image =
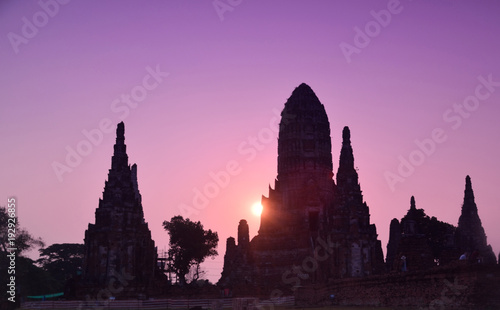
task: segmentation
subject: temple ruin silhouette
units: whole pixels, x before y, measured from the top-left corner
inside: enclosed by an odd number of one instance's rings
[[[268,197],[262,196],[261,224],[257,235],[250,241],[247,220],[241,220],[238,226],[238,243],[231,237],[227,239],[224,267],[218,285],[238,294],[257,290],[269,292],[276,288],[292,294],[300,286],[327,283],[332,279],[359,278],[401,270],[401,258],[405,258],[405,270],[419,271],[456,261],[463,252],[476,253],[487,264],[496,264],[496,259],[486,239],[475,205],[469,176],[467,176],[464,203],[458,227],[428,217],[422,209],[416,209],[414,197],[411,197],[411,206],[406,216],[399,222],[396,218],[391,222],[389,243],[385,263],[375,224],[370,223],[370,210],[363,197],[354,160],[350,129],[345,126],[342,133],[342,145],[335,183],[333,175],[330,128],[329,121],[323,105],[309,86],[303,83],[296,88],[286,102],[282,112],[278,141],[278,174],[273,188],[269,187]]]
[[[258,234],[250,240],[248,222],[242,218],[237,227],[237,238],[227,238],[223,271],[217,285],[225,296],[268,296],[277,290],[286,295],[295,295],[298,300],[306,300],[312,296],[328,296],[334,291],[348,303],[362,300],[358,304],[404,304],[405,293],[398,297],[391,294],[390,290],[400,288],[406,272],[425,272],[405,282],[402,292],[425,291],[427,300],[440,292],[452,274],[458,272],[472,285],[488,283],[489,270],[479,273],[456,268],[439,270],[432,269],[459,263],[459,257],[467,257],[469,263],[491,266],[496,264],[496,257],[487,242],[475,202],[470,176],[466,177],[463,206],[457,227],[426,215],[423,209],[417,209],[415,196],[410,198],[410,208],[401,220],[393,219],[390,225],[390,237],[385,260],[375,224],[370,222],[370,210],[363,197],[354,160],[350,129],[344,126],[337,172],[333,174],[332,146],[329,121],[325,108],[311,88],[303,83],[296,88],[286,102],[281,114],[278,141],[277,176],[267,195],[262,197],[263,208]],[[89,224],[85,234],[85,254],[82,278],[79,284],[79,295],[96,294],[121,278],[128,282],[115,294],[127,298],[164,295],[169,284],[159,265],[155,245],[144,217],[137,179],[137,166],[128,164],[123,121],[117,127],[112,163],[105,183],[103,195],[95,212],[95,224]],[[471,291],[467,293],[479,300],[487,290]],[[358,296],[359,289],[364,290],[368,297]],[[433,285],[433,294],[427,292],[429,285]],[[314,298],[311,304],[320,302]]]
[[[85,247],[84,264],[82,272],[81,293],[93,294],[100,289],[108,289],[111,282],[116,290],[113,294],[134,297],[151,294],[158,293],[164,285],[160,282],[165,278],[161,270],[157,269],[157,251],[149,229],[144,217],[140,193],[138,188],[137,173],[137,164],[129,165],[126,151],[124,122],[117,124],[116,135],[116,141],[107,180],[104,187],[103,195],[95,212],[95,224],[89,224],[85,234],[84,243]]]
[[[377,237],[376,226],[370,223],[369,209],[363,199],[354,162],[349,128],[345,126],[336,184],[333,179],[333,172],[330,131],[330,124],[324,107],[310,87],[303,83],[295,89],[285,105],[282,114],[288,116],[281,119],[278,142],[278,174],[273,188],[269,188],[268,197],[262,197],[262,210],[260,230],[250,243],[246,221],[241,221],[238,230],[238,245],[234,244],[234,239],[228,238],[224,268],[219,284],[223,286],[236,287],[243,281],[262,288],[268,285],[272,287],[283,286],[287,281],[287,275],[291,276],[294,265],[302,266],[302,262],[321,256],[326,256],[324,260],[318,259],[304,265],[313,271],[306,273],[301,282],[324,282],[333,277],[360,277],[383,272],[384,266],[381,244]]]

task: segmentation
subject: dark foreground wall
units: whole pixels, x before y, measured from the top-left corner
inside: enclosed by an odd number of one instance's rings
[[[500,309],[500,269],[498,265],[488,267],[480,265],[456,265],[454,266],[437,268],[424,272],[395,273],[358,279],[340,279],[332,281],[329,285],[304,287],[297,290],[295,294],[297,306],[305,306],[335,304],[340,305],[375,306],[393,307],[399,309]]]

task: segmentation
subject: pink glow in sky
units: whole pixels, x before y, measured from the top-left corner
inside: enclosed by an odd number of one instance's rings
[[[1,1],[0,6],[0,128],[3,146],[0,155],[0,205],[6,205],[8,196],[17,196],[20,224],[47,243],[82,242],[88,223],[92,223],[111,163],[116,124],[123,119],[129,162],[138,164],[138,178],[146,221],[160,250],[166,249],[168,238],[160,223],[182,213],[181,206],[193,207],[197,189],[203,191],[214,175],[233,168],[229,181],[220,184],[207,203],[196,199],[198,206],[207,205],[188,217],[219,233],[219,257],[204,264],[208,278],[215,282],[220,277],[226,237],[235,236],[239,219],[248,219],[251,237],[258,231],[259,218],[251,213],[251,206],[267,193],[277,173],[277,116],[295,87],[304,82],[311,86],[326,109],[331,126],[334,174],[338,166],[342,126],[349,126],[361,187],[385,253],[391,218],[402,218],[409,208],[410,196],[415,196],[417,206],[429,215],[457,226],[467,174],[471,176],[481,221],[495,253],[500,251],[499,161],[500,103],[500,3],[496,1],[307,1],[219,0],[232,10],[216,12],[212,0],[126,1],[44,1],[46,9],[36,1]],[[52,165],[65,164],[69,148],[87,154],[58,177]],[[111,132],[86,137],[109,120]],[[413,170],[397,172],[402,160],[412,162]],[[391,187],[385,178],[389,172],[402,178]]]

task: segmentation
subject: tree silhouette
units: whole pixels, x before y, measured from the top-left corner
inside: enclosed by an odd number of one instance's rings
[[[33,237],[26,229],[20,227],[19,222],[17,217],[11,217],[6,207],[0,207],[0,283],[5,284],[9,283],[12,276],[15,276],[16,288],[19,294],[15,299],[15,303],[11,302],[6,299],[12,296],[7,294],[7,289],[0,293],[0,309],[5,309],[16,308],[20,306],[19,302],[21,298],[31,294],[36,294],[49,291],[53,289],[53,281],[48,273],[35,265],[33,260],[23,256],[23,253],[34,248],[44,246],[42,239]],[[15,256],[15,261],[11,260],[10,255]]]
[[[66,243],[62,244],[53,244],[43,249],[39,249],[40,257],[37,262],[43,269],[50,273],[57,282],[58,288],[59,290],[63,289],[68,279],[76,276],[83,264],[84,248],[84,244],[75,244]]]
[[[187,218],[185,219],[181,216],[175,216],[169,221],[163,221],[163,228],[169,233],[170,239],[169,244],[170,248],[168,254],[172,260],[171,269],[176,274],[181,284],[186,283],[186,276],[193,265],[198,272],[200,264],[208,257],[215,256],[218,254],[216,248],[219,240],[217,233],[210,230],[204,230],[203,225],[199,222],[193,222]],[[199,274],[195,274],[193,281],[198,280]]]
[[[16,256],[21,255],[22,252],[29,250],[36,247],[43,247],[44,243],[41,238],[36,238],[31,235],[28,231],[20,227],[19,222],[17,217],[11,218],[8,213],[6,207],[0,207],[0,252],[2,252],[2,257],[5,256],[4,253],[7,253],[9,248],[16,248]],[[14,231],[11,229],[14,229],[15,240],[10,243],[9,236],[9,232]]]

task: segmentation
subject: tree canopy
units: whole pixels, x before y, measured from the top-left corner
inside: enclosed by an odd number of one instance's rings
[[[54,283],[48,273],[35,265],[33,260],[23,256],[23,253],[34,248],[44,246],[42,239],[33,237],[26,229],[21,228],[17,217],[11,217],[6,207],[0,207],[0,283],[7,284],[11,281],[9,277],[14,276],[16,280],[16,287],[19,295],[15,299],[15,304],[6,299],[12,296],[7,294],[7,289],[0,293],[0,309],[8,309],[11,307],[19,307],[20,298],[32,294],[51,292]],[[14,266],[9,256],[13,252],[15,259]],[[10,267],[16,267],[11,270]]]
[[[163,221],[164,229],[169,233],[170,239],[169,244],[170,248],[168,254],[172,262],[171,269],[177,276],[181,284],[186,283],[186,276],[193,265],[199,272],[199,266],[207,257],[216,256],[217,252],[218,237],[217,233],[210,230],[204,230],[203,225],[199,222],[193,222],[187,218],[185,219],[181,216],[173,216],[170,221]],[[197,281],[199,275],[197,271],[197,274],[192,281]]]
[[[12,224],[14,225],[13,229],[15,229],[15,239],[14,243],[16,250],[16,256],[21,255],[21,253],[36,247],[43,247],[44,243],[41,238],[36,238],[31,235],[28,231],[20,227],[19,222],[17,217],[12,218],[10,217],[6,207],[0,207],[0,221],[1,225],[0,230],[0,252],[7,252],[7,248],[12,248],[9,244],[9,225],[7,224]],[[14,219],[14,223],[8,220],[10,219]]]
[[[66,243],[62,244],[53,244],[43,249],[39,249],[40,257],[36,262],[46,271],[50,273],[57,282],[59,289],[63,289],[67,279],[76,276],[81,269],[83,264],[84,250],[84,244],[77,244]]]

